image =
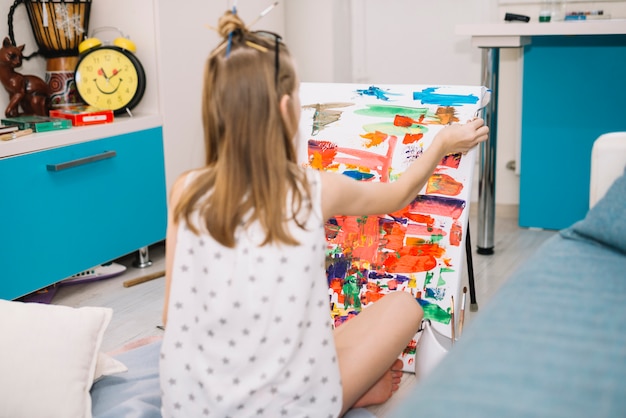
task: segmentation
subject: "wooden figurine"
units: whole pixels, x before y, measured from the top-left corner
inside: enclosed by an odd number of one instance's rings
[[[14,46],[8,37],[5,37],[0,52],[0,80],[9,94],[9,103],[5,111],[5,117],[14,117],[22,115],[33,115],[48,116],[49,92],[49,88],[46,82],[42,79],[33,75],[22,75],[14,70],[21,66],[23,57],[22,53],[24,45],[18,46]],[[22,110],[20,114],[20,106]]]

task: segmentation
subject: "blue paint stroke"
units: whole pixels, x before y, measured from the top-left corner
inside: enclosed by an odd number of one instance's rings
[[[340,259],[334,259],[332,263],[330,264],[326,270],[327,278],[329,281],[336,278],[341,279],[345,279],[347,272],[350,267],[350,261],[345,258]]]
[[[413,99],[421,101],[424,104],[430,104],[444,106],[460,106],[468,104],[475,104],[479,101],[478,97],[472,94],[464,95],[444,94],[434,93],[439,88],[435,87],[424,88],[421,92],[413,92]]]
[[[401,94],[387,92],[383,90],[378,87],[372,85],[367,89],[357,89],[356,91],[359,95],[364,96],[371,96],[375,97],[380,100],[387,101],[390,99],[386,95],[399,95]]]
[[[354,179],[361,181],[366,181],[372,179],[374,176],[374,174],[361,172],[357,170],[348,170],[341,173],[343,174]]]
[[[441,288],[426,288],[425,296],[432,299],[439,301],[443,300],[443,299],[445,295],[445,289]]]

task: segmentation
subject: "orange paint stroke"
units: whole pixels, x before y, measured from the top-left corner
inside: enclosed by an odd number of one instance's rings
[[[427,182],[426,189],[426,194],[431,194],[435,193],[440,194],[451,196],[455,196],[461,193],[463,188],[463,184],[457,181],[452,177],[446,174],[440,173],[433,173],[429,178]]]
[[[446,107],[439,107],[436,111],[436,116],[438,117],[441,124],[446,125],[455,122],[459,122],[459,118],[455,116],[455,108],[448,106]]]
[[[402,143],[405,144],[409,144],[417,142],[422,139],[424,135],[423,133],[414,134],[410,134],[406,133],[404,137]]]
[[[462,233],[463,233],[461,225],[457,222],[455,221],[451,227],[449,241],[452,246],[460,246],[460,243],[462,239]]]
[[[325,168],[331,164],[337,153],[337,145],[329,141],[324,141],[308,140],[308,146],[309,162],[311,166],[316,169],[320,169]]]
[[[388,135],[384,133],[379,131],[374,131],[376,132],[371,132],[361,135],[359,135],[363,138],[368,140],[369,142],[365,143],[365,146],[368,148],[379,145],[385,141],[387,139]]]

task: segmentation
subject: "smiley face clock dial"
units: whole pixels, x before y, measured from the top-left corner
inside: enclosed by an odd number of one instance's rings
[[[146,85],[145,72],[140,62],[134,54],[129,51],[114,45],[107,45],[89,49],[80,56],[75,72],[76,89],[82,100],[87,104],[100,109],[113,110],[115,115],[124,113],[137,105],[143,96]]]

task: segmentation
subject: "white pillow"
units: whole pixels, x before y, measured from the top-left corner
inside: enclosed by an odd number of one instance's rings
[[[128,368],[121,362],[105,353],[99,352],[93,381],[94,383],[103,377],[120,373],[128,371]]]
[[[92,417],[90,389],[94,380],[97,361],[104,332],[112,317],[112,309],[99,307],[74,308],[63,306],[0,300],[0,413],[1,417],[22,418],[42,417],[53,418],[88,418]]]

